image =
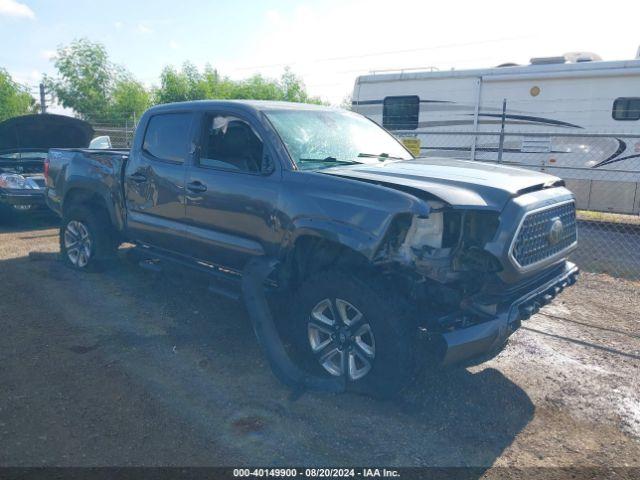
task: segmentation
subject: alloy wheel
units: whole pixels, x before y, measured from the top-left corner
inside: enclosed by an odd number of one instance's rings
[[[309,316],[307,328],[308,338],[311,349],[322,367],[333,376],[344,376],[353,381],[363,378],[371,369],[375,356],[375,340],[371,326],[366,320],[360,310],[345,300],[337,298],[333,299],[325,298],[316,304]]]
[[[91,236],[88,229],[85,224],[77,220],[73,220],[67,223],[64,233],[64,242],[66,254],[71,264],[79,268],[83,268],[87,266],[91,257],[92,247],[92,243]]]

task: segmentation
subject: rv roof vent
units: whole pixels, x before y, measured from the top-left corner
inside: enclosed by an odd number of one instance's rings
[[[564,54],[566,61],[572,63],[578,63],[594,61],[599,61],[603,59],[600,56],[594,53],[590,52],[570,52]]]
[[[531,65],[541,65],[558,64],[562,64],[566,62],[565,56],[556,56],[554,57],[543,57],[531,58],[530,61]]]
[[[519,64],[511,62],[507,62],[507,63],[498,64],[496,68],[511,67],[519,66]]]

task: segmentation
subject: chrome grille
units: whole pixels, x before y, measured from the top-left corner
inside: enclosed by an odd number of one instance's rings
[[[575,243],[577,239],[575,203],[570,202],[553,206],[527,214],[523,220],[513,244],[512,251],[513,258],[520,267],[527,267],[551,257],[563,251]]]

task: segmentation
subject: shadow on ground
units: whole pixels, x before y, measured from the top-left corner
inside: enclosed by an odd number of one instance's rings
[[[3,210],[0,209],[0,233],[24,232],[38,230],[49,229],[59,225],[60,219],[52,212],[45,209],[27,213],[13,214],[8,214]]]

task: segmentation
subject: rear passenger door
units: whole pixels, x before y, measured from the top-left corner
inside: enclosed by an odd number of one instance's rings
[[[187,237],[192,250],[199,259],[240,271],[250,257],[267,253],[279,243],[276,210],[280,185],[280,175],[279,164],[271,159],[275,158],[264,141],[259,125],[237,112],[221,110],[202,113],[199,123],[199,148],[187,173],[186,194]]]
[[[125,191],[128,213],[127,223],[129,235],[135,240],[154,246],[173,251],[181,251],[184,243],[185,198],[185,184],[186,166],[193,151],[193,124],[194,114],[190,112],[156,113],[148,119],[142,141],[135,144],[125,170]]]

